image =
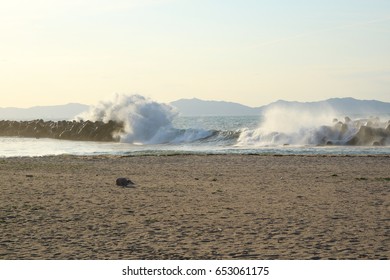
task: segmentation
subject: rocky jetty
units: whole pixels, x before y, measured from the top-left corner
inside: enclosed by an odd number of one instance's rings
[[[50,138],[68,140],[93,141],[104,141],[108,142],[113,141],[119,141],[119,135],[123,130],[123,124],[112,121],[106,123],[101,121],[91,122],[93,121],[60,121],[56,122],[52,121],[35,120],[31,121],[14,121],[2,120],[0,123],[0,136],[39,138]]]
[[[365,146],[386,146],[390,145],[390,119],[387,123],[380,122],[378,118],[357,120],[353,121],[348,117],[346,117],[344,122],[339,121],[336,119],[334,120],[335,124],[333,127],[327,126],[323,127],[322,133],[328,137],[322,137],[322,143],[328,145],[342,145]]]

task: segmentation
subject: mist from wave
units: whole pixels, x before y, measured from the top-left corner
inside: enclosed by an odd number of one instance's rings
[[[264,113],[263,120],[257,129],[244,129],[237,140],[237,146],[275,146],[298,145],[310,145],[314,146],[329,145],[371,146],[386,146],[390,145],[390,120],[382,120],[378,117],[359,118],[353,119],[349,117],[335,118],[336,113],[330,108],[325,108],[321,111],[307,110],[304,111],[291,108],[274,107]]]
[[[138,95],[125,95],[115,94],[111,99],[103,101],[91,108],[89,112],[77,117],[78,120],[86,120],[107,122],[114,121],[123,124],[123,130],[113,137],[120,138],[120,142],[141,145],[156,145],[160,144],[177,145],[186,144],[196,146],[203,145],[242,149],[246,148],[293,145],[298,146],[342,145],[365,146],[390,146],[390,121],[382,120],[378,117],[360,118],[353,119],[346,117],[337,116],[331,107],[324,106],[321,110],[306,110],[277,106],[270,108],[260,116],[244,117],[179,117],[179,112],[173,107],[167,104],[156,102],[148,98]]]
[[[187,117],[181,116],[175,108],[167,104],[159,103],[139,95],[124,95],[116,94],[110,99],[100,102],[84,114],[77,116],[76,122],[67,122],[66,126],[56,132],[60,133],[76,132],[68,138],[60,137],[51,134],[61,123],[35,121],[29,122],[24,126],[20,123],[1,122],[0,126],[3,132],[12,131],[0,137],[0,157],[57,155],[62,154],[87,155],[149,155],[194,153],[199,154],[336,154],[390,154],[390,115],[369,117],[362,115],[350,117],[336,115],[332,108],[324,106],[321,110],[305,110],[283,106],[274,106],[258,116],[209,116]],[[93,136],[96,131],[106,141],[97,141]],[[24,130],[33,132],[30,137],[19,134]],[[103,129],[107,123],[109,127],[118,125],[118,129]],[[48,133],[36,133],[41,132],[46,128]]]
[[[77,120],[104,121],[102,122],[114,121],[123,124],[123,130],[113,137],[119,137],[120,142],[133,144],[146,145],[168,143],[182,143],[193,142],[210,136],[213,132],[202,129],[179,129],[174,127],[172,122],[177,117],[178,113],[175,108],[167,104],[159,103],[140,95],[129,95],[115,94],[112,98],[101,102],[92,108],[87,112],[76,117]]]

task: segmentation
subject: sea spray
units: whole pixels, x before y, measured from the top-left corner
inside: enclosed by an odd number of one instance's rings
[[[188,143],[210,136],[212,132],[207,130],[199,129],[177,129],[173,126],[172,122],[179,112],[173,107],[164,103],[159,103],[143,96],[139,95],[130,95],[116,94],[109,100],[102,101],[90,109],[90,111],[77,117],[77,119],[108,122],[113,121],[123,124],[124,130],[118,136],[121,142],[137,144]]]
[[[294,108],[283,106],[271,106],[261,117],[261,121],[257,129],[250,124],[245,128],[246,123],[241,123],[239,127],[229,128],[223,122],[232,123],[227,117],[214,128],[203,128],[199,125],[194,128],[190,126],[174,126],[181,122],[177,122],[178,111],[170,105],[156,102],[148,98],[138,95],[123,95],[115,94],[112,99],[101,102],[92,108],[89,112],[78,117],[83,120],[99,121],[105,123],[112,121],[122,125],[123,129],[113,135],[115,139],[119,138],[121,142],[146,145],[153,144],[168,144],[178,146],[182,144],[189,144],[193,146],[222,147],[231,148],[236,147],[241,149],[270,146],[275,147],[289,145],[301,146],[336,145],[375,146],[390,146],[390,126],[388,122],[375,118],[360,119],[340,118],[330,107],[324,106],[310,110],[299,107]],[[213,118],[214,122],[218,122],[218,118]]]
[[[308,129],[315,128],[321,125],[331,124],[332,119],[335,115],[335,114],[331,107],[324,107],[319,110],[314,110],[298,108],[292,108],[281,106],[276,106],[270,108],[263,113],[263,120],[259,128],[265,133],[270,133],[275,132],[284,133],[288,134]]]
[[[158,134],[160,130],[169,130],[172,125],[172,121],[177,114],[177,111],[170,105],[156,102],[140,95],[134,95],[114,94],[112,98],[108,100],[101,101],[97,105],[92,107],[90,111],[77,117],[79,119],[86,119],[94,121],[100,121],[107,122],[111,120],[123,124],[124,131],[119,135],[121,142],[134,143],[145,143],[151,141]]]
[[[341,121],[333,117],[336,115],[333,111],[331,107],[325,107],[320,110],[303,110],[300,108],[287,108],[276,106],[264,112],[263,121],[257,129],[243,129],[237,141],[237,146],[241,147],[258,146],[309,145],[313,146],[322,145],[343,145],[366,146],[386,146],[390,144],[390,129],[389,122],[383,121],[376,117],[365,118],[361,118],[353,120],[348,117]]]
[[[300,144],[316,144],[317,140],[316,131],[320,126],[330,124],[333,116],[334,116],[333,110],[329,107],[324,107],[322,111],[310,110],[303,110],[300,108],[293,108],[285,107],[281,105],[277,105],[270,108],[263,113],[261,122],[258,128],[254,129],[243,129],[237,142],[238,146],[256,145],[260,146],[275,145]]]

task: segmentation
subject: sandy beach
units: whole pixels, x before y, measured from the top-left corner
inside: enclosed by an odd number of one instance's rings
[[[139,156],[135,157],[101,156],[93,157],[67,156],[6,158],[0,159],[0,259],[305,259],[390,259],[390,156],[283,156],[261,155],[175,155],[171,156]],[[116,177],[127,177],[137,184],[129,188],[115,186]]]

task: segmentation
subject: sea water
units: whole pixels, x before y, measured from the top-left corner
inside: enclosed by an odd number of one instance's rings
[[[369,146],[337,145],[319,145],[313,135],[321,130],[322,125],[316,128],[297,127],[277,132],[265,128],[266,120],[261,116],[218,116],[184,117],[176,116],[169,125],[159,129],[153,137],[144,143],[130,142],[126,141],[118,142],[103,142],[62,140],[39,138],[0,137],[0,157],[60,155],[64,154],[73,155],[156,155],[179,154],[302,154],[306,155],[325,154],[359,155],[376,154],[390,154],[390,146]],[[124,136],[124,140],[129,139]]]
[[[62,154],[79,155],[135,155],[186,154],[190,153],[201,154],[390,154],[390,115],[384,116],[354,116],[353,118],[335,115],[331,108],[326,107],[321,110],[305,111],[281,107],[273,107],[265,112],[260,116],[195,116],[191,117],[181,116],[175,108],[167,104],[157,102],[139,95],[116,95],[109,100],[102,101],[83,114],[76,116],[75,120],[108,122],[113,121],[123,124],[123,130],[114,136],[120,142],[101,142],[9,137],[0,137],[0,157],[58,155]]]

